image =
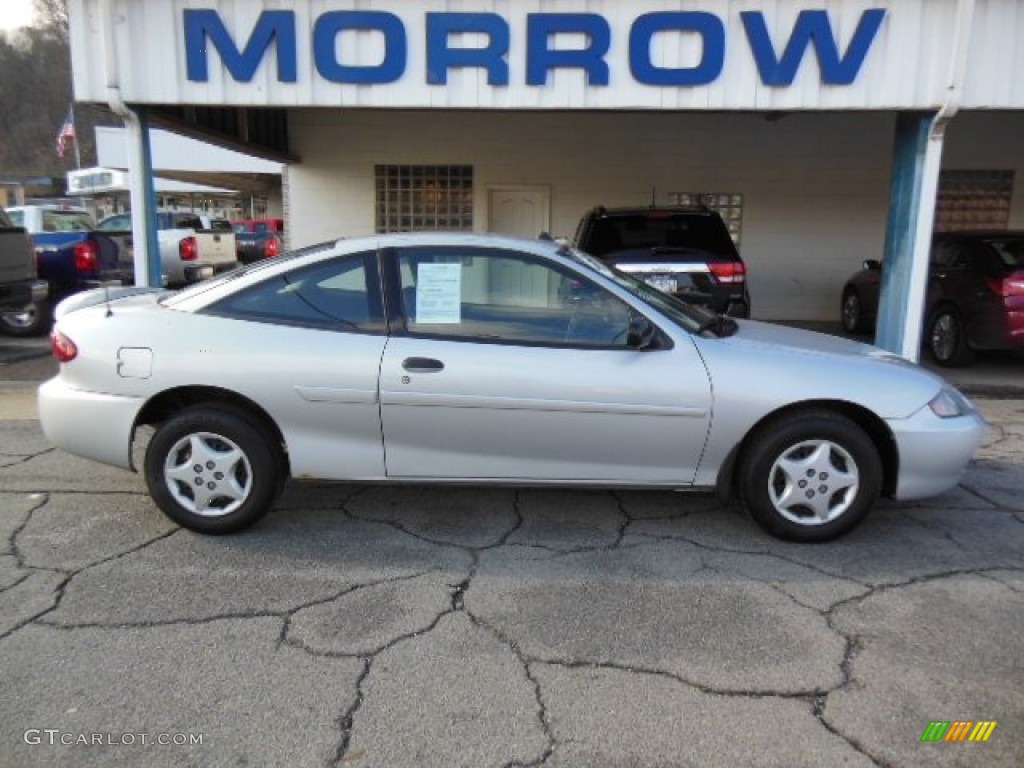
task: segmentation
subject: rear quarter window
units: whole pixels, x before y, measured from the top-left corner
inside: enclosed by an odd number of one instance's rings
[[[276,275],[214,303],[203,311],[207,314],[252,321],[330,330],[374,333],[384,331],[385,325],[375,254],[355,255]]]

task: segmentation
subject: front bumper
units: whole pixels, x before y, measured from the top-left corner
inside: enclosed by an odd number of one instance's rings
[[[114,395],[85,391],[69,386],[58,376],[42,384],[38,391],[38,405],[40,422],[46,438],[54,445],[72,454],[126,469],[133,469],[131,458],[132,433],[135,420],[144,403],[142,398]]]
[[[893,419],[887,421],[897,443],[899,459],[899,468],[895,498],[902,500],[926,498],[946,492],[957,485],[985,435],[987,424],[975,409],[955,418],[939,418],[927,405],[907,419]]]

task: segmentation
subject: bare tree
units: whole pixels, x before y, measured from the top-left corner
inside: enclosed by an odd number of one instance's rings
[[[35,175],[61,177],[76,166],[75,152],[69,152],[62,158],[57,156],[56,139],[73,101],[66,0],[35,0],[36,24],[11,36],[0,36],[0,139],[0,173],[7,175]],[[119,124],[108,111],[95,105],[75,103],[73,115],[79,153],[83,167],[96,163],[94,127],[98,124]]]
[[[60,35],[67,39],[69,23],[67,0],[34,0],[34,5],[36,17],[36,26]]]

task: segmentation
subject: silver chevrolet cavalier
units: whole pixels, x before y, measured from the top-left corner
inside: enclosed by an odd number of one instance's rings
[[[133,470],[133,444],[141,426],[153,426],[142,467],[153,500],[181,526],[212,534],[236,531],[254,523],[272,507],[287,477],[376,483],[446,483],[717,490],[723,498],[737,498],[767,533],[796,541],[823,541],[845,533],[861,521],[880,495],[909,500],[942,493],[955,485],[982,439],[985,423],[968,400],[937,376],[874,347],[814,333],[714,315],[669,297],[579,251],[548,241],[433,233],[383,236],[322,244],[246,267],[178,292],[125,288],[79,294],[60,304],[51,343],[61,371],[38,391],[41,423],[50,442],[76,455]]]

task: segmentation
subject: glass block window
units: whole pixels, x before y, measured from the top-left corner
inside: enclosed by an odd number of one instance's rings
[[[735,245],[740,246],[742,227],[743,195],[735,193],[714,193],[701,192],[697,193],[669,193],[669,204],[684,206],[695,206],[702,205],[719,213],[726,225]]]
[[[951,170],[941,172],[935,215],[935,231],[950,231],[980,229],[1006,229],[1008,225],[1014,175],[1013,171],[987,171]]]
[[[375,171],[376,205],[376,233],[430,230],[473,230],[473,167],[468,165],[433,165],[429,166],[377,165]]]

